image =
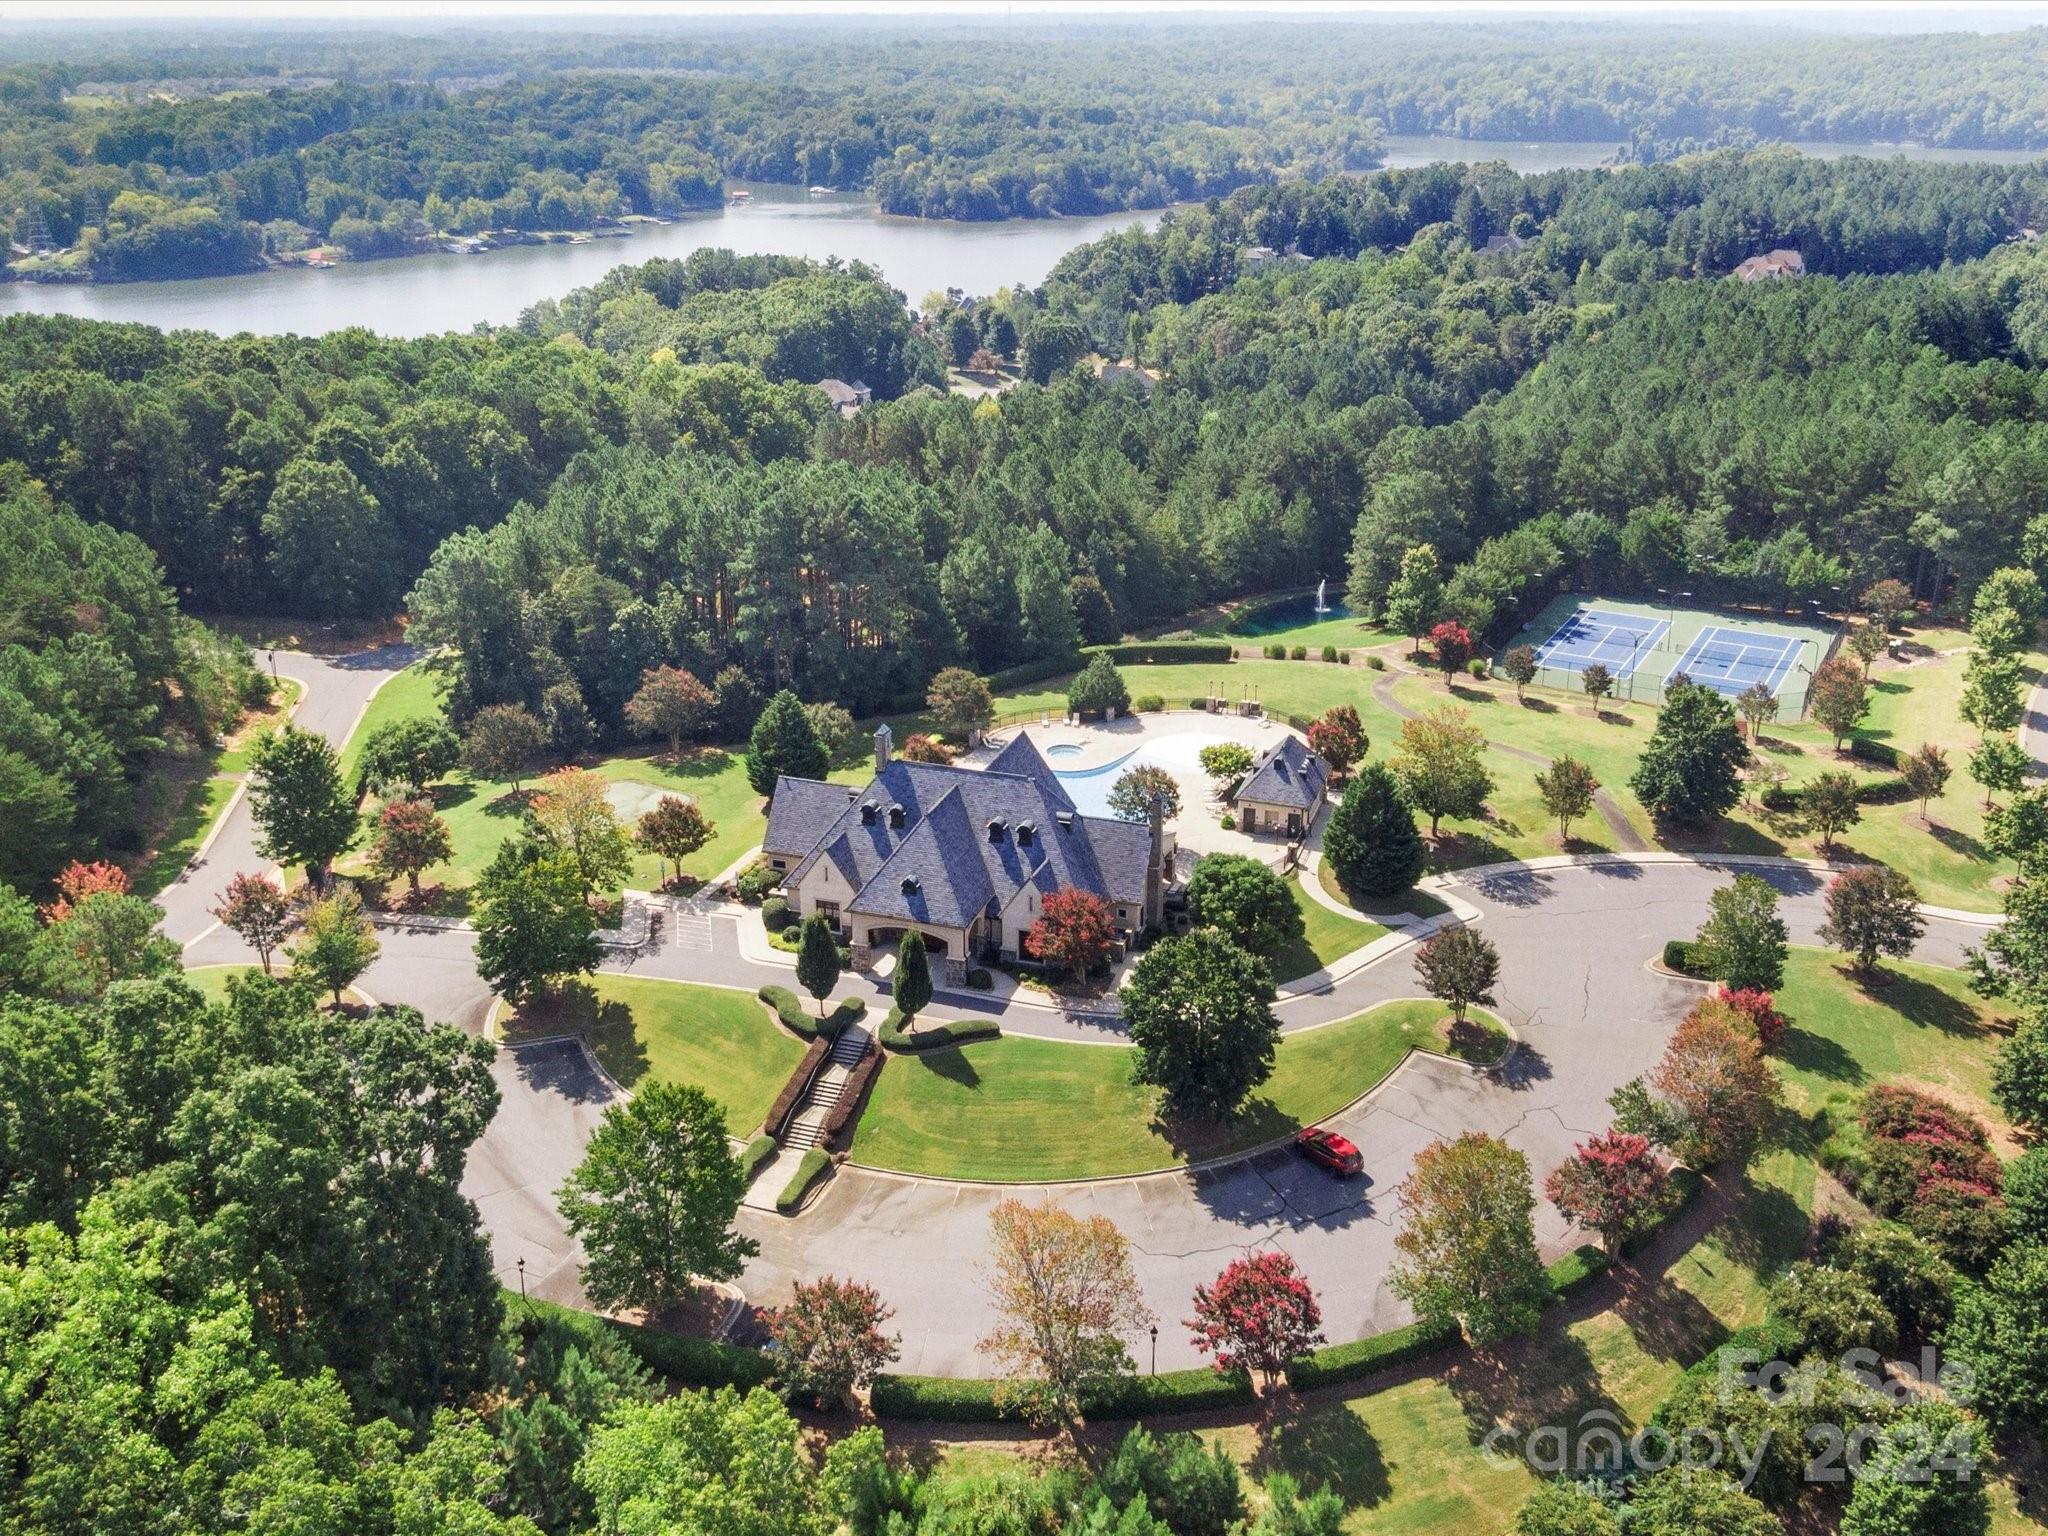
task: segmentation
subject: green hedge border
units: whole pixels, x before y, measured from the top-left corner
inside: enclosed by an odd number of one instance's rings
[[[771,1359],[758,1351],[709,1340],[684,1337],[612,1319],[540,1299],[522,1300],[517,1293],[500,1287],[508,1317],[516,1318],[522,1307],[538,1316],[564,1316],[611,1330],[652,1371],[676,1383],[713,1388],[730,1385],[744,1389],[766,1384],[773,1371]]]
[[[904,1030],[900,1011],[892,1006],[880,1027],[877,1038],[885,1050],[902,1053],[912,1053],[1000,1037],[1002,1032],[999,1023],[992,1019],[970,1019],[934,1022],[919,1026],[913,1034]]]
[[[774,1136],[765,1133],[757,1136],[746,1145],[738,1160],[744,1178],[750,1182],[759,1171],[778,1151],[779,1144]]]
[[[797,1209],[814,1183],[830,1166],[830,1155],[823,1146],[813,1146],[805,1152],[796,1170],[776,1200],[776,1208],[779,1214],[790,1215]]]
[[[770,983],[759,988],[756,996],[773,1011],[784,1028],[806,1040],[835,1038],[847,1025],[859,1022],[866,1014],[866,1003],[858,998],[844,999],[823,1021],[812,1014],[789,988]]]

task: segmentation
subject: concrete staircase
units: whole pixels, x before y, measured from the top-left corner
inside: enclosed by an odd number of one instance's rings
[[[845,1028],[835,1040],[826,1063],[799,1104],[781,1141],[783,1149],[800,1153],[817,1145],[821,1139],[824,1124],[831,1110],[840,1102],[854,1066],[858,1064],[869,1048],[871,1036],[863,1026],[855,1024]]]

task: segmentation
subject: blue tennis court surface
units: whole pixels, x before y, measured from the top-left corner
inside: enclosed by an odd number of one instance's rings
[[[1774,695],[1792,669],[1805,641],[1793,636],[1767,634],[1709,626],[1700,632],[1664,681],[1668,688],[1671,678],[1683,673],[1696,683],[1732,698],[1756,684],[1763,683]]]
[[[1537,665],[1581,673],[1594,664],[1602,665],[1617,680],[1628,677],[1642,664],[1670,630],[1670,620],[1583,607],[1564,622],[1536,650]]]

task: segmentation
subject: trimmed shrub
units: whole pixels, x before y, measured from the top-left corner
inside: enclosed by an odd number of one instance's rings
[[[781,952],[795,955],[801,954],[803,925],[799,922],[794,922],[779,932],[768,933],[768,941],[771,947]],[[851,950],[846,944],[838,944],[835,949],[842,972],[851,968]]]
[[[609,1319],[536,1298],[522,1301],[515,1291],[504,1292],[508,1312],[522,1307],[537,1316],[558,1318],[579,1329],[592,1326],[610,1329],[650,1370],[678,1384],[707,1387],[734,1386],[743,1391],[765,1383],[773,1372],[770,1358],[757,1351],[707,1340],[678,1336],[630,1323]]]
[[[1269,642],[1263,648],[1263,653],[1266,659],[1285,659],[1287,649],[1283,643]]]
[[[1693,955],[1696,945],[1691,941],[1674,939],[1666,942],[1663,948],[1662,963],[1666,968],[1683,975],[1691,976],[1695,974]]]
[[[1353,1342],[1332,1346],[1291,1362],[1287,1373],[1290,1384],[1298,1391],[1348,1381],[1415,1360],[1447,1346],[1456,1340],[1455,1329],[1432,1329],[1420,1324],[1412,1324]]]
[[[886,1051],[915,1052],[960,1045],[979,1040],[997,1038],[1002,1032],[996,1020],[976,1019],[925,1023],[911,1032],[904,1029],[899,1011],[892,1008],[884,1020],[877,1037]]]
[[[1369,669],[1375,671],[1384,671],[1386,667],[1385,659],[1377,654],[1369,653],[1366,658],[1366,664]]]
[[[1893,1217],[1934,1245],[1953,1265],[1978,1271],[1990,1262],[2004,1241],[2003,1171],[1981,1122],[1935,1098],[1898,1085],[1881,1085],[1865,1093],[1858,1120],[1865,1144],[1837,1154],[1840,1175],[1856,1194],[1882,1216]]]
[[[837,1100],[829,1111],[821,1127],[821,1142],[828,1145],[836,1144],[858,1115],[872,1080],[884,1063],[886,1053],[879,1049],[869,1049],[851,1071]]]
[[[1485,659],[1478,657],[1472,657],[1467,664],[1469,675],[1475,679],[1484,680],[1489,674],[1489,664]]]
[[[750,1182],[757,1172],[779,1150],[779,1144],[774,1136],[764,1133],[757,1136],[746,1146],[739,1159],[740,1167],[744,1178]]]
[[[858,1022],[866,1012],[866,1003],[857,997],[844,1000],[822,1021],[809,1011],[789,988],[771,984],[760,988],[756,996],[774,1011],[784,1027],[806,1039],[832,1039],[849,1023]]]
[[[1223,830],[1235,830],[1237,823],[1233,814],[1226,812],[1221,816],[1219,824]]]
[[[1336,663],[1340,658],[1340,653],[1334,645],[1323,645],[1321,652],[1321,660],[1326,663]]]
[[[1249,1378],[1242,1373],[1222,1374],[1206,1367],[1152,1375],[1121,1377],[1083,1398],[1082,1409],[1089,1420],[1131,1419],[1153,1415],[1187,1413],[1249,1404],[1255,1401]],[[877,1417],[904,1420],[963,1422],[995,1422],[1003,1417],[994,1400],[999,1382],[992,1380],[943,1378],[883,1373],[874,1380],[870,1406]]]
[[[782,1127],[814,1075],[821,1067],[829,1051],[831,1042],[823,1038],[814,1038],[773,1102],[763,1124],[772,1131]]]
[[[783,1215],[791,1214],[799,1207],[812,1186],[831,1165],[830,1155],[821,1146],[814,1146],[806,1151],[796,1171],[776,1200],[776,1210]]]
[[[734,887],[739,899],[750,904],[760,902],[782,882],[782,872],[776,870],[764,859],[757,859],[735,878]]]
[[[764,928],[772,935],[779,935],[795,922],[787,898],[777,895],[767,897],[761,904],[761,915]]]
[[[1001,693],[1069,674],[1077,670],[1081,664],[1081,657],[1069,656],[1042,658],[1036,661],[1024,663],[989,674],[984,679],[992,693]],[[920,692],[905,712],[911,712],[924,707],[924,697]]]
[[[1853,758],[1870,762],[1888,769],[1897,769],[1900,765],[1900,753],[1897,748],[1885,742],[1858,737],[1848,742],[1848,753]]]
[[[976,966],[966,970],[965,983],[970,989],[986,992],[993,989],[993,977],[988,969]]]
[[[1292,647],[1290,654],[1290,659],[1298,661],[1307,660],[1308,652],[1305,644],[1298,644]]]
[[[1139,695],[1133,700],[1133,712],[1150,713],[1162,712],[1166,707],[1162,696],[1155,694]]]
[[[1229,642],[1220,640],[1158,640],[1125,642],[1114,645],[1088,648],[1083,654],[1086,658],[1107,654],[1111,661],[1120,665],[1133,664],[1217,663],[1233,660],[1235,647]]]

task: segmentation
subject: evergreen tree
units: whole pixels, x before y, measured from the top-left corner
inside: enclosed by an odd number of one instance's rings
[[[1735,727],[1733,707],[1718,692],[1682,680],[1669,689],[1654,730],[1631,780],[1631,788],[1655,817],[1694,822],[1724,815],[1741,798],[1739,771],[1749,752]]]
[[[920,931],[913,929],[905,932],[899,946],[897,963],[892,980],[892,999],[906,1029],[914,1027],[915,1017],[932,1001],[933,989],[925,941]]]
[[[748,781],[758,794],[772,795],[778,776],[822,779],[829,770],[829,756],[795,692],[785,689],[772,696],[753,728],[745,759]]]
[[[824,1003],[836,986],[841,973],[838,941],[831,924],[821,915],[815,914],[803,921],[796,969],[799,982],[818,1002],[820,1019],[824,1017]]]
[[[1324,830],[1323,852],[1344,891],[1377,901],[1396,896],[1412,888],[1425,869],[1426,851],[1414,817],[1391,771],[1383,764],[1371,764],[1355,775]]]

